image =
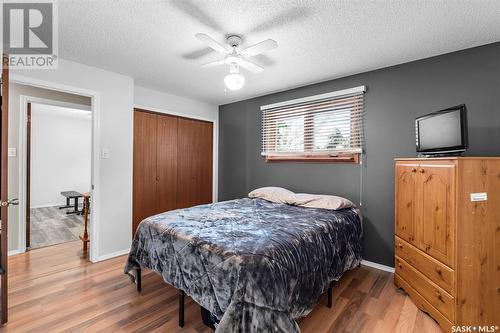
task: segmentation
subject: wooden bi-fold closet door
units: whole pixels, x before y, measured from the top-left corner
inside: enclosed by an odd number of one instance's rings
[[[133,165],[133,230],[135,230],[139,222],[146,217],[155,214],[156,210],[156,204],[157,190],[156,186],[157,140],[157,115],[143,112],[134,112],[134,130]]]
[[[212,202],[212,181],[213,127],[212,123],[208,122],[155,113],[137,109],[134,113],[134,159],[133,168],[133,233],[139,224],[146,217],[170,210]]]
[[[178,126],[178,118],[171,116],[157,115],[157,156],[156,173],[157,177],[156,204],[156,212],[158,213],[178,208],[177,207],[177,172],[178,148],[177,144]]]
[[[208,122],[183,118],[179,118],[178,123],[178,177],[177,208],[183,208],[201,204],[212,202],[212,146],[213,142],[212,138],[213,128],[213,124]]]

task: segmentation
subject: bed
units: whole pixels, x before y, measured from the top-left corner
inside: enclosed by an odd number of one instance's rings
[[[149,268],[161,275],[164,281],[185,293],[213,315],[218,322],[216,332],[301,332],[295,320],[308,314],[314,307],[331,282],[339,279],[345,271],[357,267],[361,260],[361,248],[362,226],[360,215],[356,208],[334,210],[306,208],[254,198],[245,198],[171,211],[150,217],[141,222],[136,232],[124,272],[133,276],[142,268]]]

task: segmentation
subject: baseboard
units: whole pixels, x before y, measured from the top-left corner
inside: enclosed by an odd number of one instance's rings
[[[130,249],[124,249],[126,250],[122,250],[107,254],[102,255],[96,258],[98,259],[97,260],[93,262],[97,262],[106,260],[111,259],[115,257],[121,256],[129,253],[130,251]]]
[[[26,251],[22,249],[16,249],[14,250],[9,250],[8,252],[8,256],[10,256],[24,253]]]
[[[365,260],[362,260],[361,262],[361,266],[362,265],[374,268],[392,273],[394,273],[396,268],[380,264]]]

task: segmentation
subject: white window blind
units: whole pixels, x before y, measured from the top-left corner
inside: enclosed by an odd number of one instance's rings
[[[363,145],[364,92],[366,91],[365,86],[355,88],[267,105],[260,107],[263,113],[262,130],[262,156],[336,156],[343,153],[361,153]]]

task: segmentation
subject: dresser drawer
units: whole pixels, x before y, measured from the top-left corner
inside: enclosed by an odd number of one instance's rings
[[[454,305],[455,301],[453,297],[444,290],[433,283],[421,273],[420,273],[399,257],[396,257],[396,273],[410,285],[434,307],[453,323],[454,321]]]
[[[454,296],[455,296],[455,271],[424,253],[400,238],[396,236],[395,242],[396,252],[395,250],[397,256],[405,261],[436,284]]]

